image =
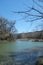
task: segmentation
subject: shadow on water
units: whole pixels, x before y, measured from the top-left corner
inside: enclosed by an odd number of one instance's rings
[[[39,47],[41,48],[37,48],[30,50],[26,51],[28,50],[25,50],[21,52],[9,52],[8,55],[0,55],[0,65],[35,65],[36,62],[40,56],[43,56],[43,48]]]

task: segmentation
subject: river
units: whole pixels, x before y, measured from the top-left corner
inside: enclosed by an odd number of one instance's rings
[[[16,61],[16,64],[14,64],[14,65],[23,65],[23,64],[25,65],[26,63],[27,65],[34,65],[35,62],[38,59],[39,56],[43,56],[43,42],[29,42],[29,41],[20,41],[20,40],[18,40],[14,42],[0,42],[0,57],[2,57],[4,55],[5,56],[5,55],[9,55],[9,57],[13,58],[13,62],[14,60]],[[4,60],[5,60],[5,57]],[[8,57],[8,56],[7,56]],[[0,59],[1,60],[1,59]],[[6,64],[7,65],[7,64]],[[8,64],[9,65],[9,64]],[[13,64],[12,65],[13,65]]]

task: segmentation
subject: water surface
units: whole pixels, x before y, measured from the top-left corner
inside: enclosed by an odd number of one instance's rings
[[[12,52],[21,51],[25,49],[29,49],[39,47],[43,47],[43,42],[35,42],[23,41],[18,41],[18,40],[14,42],[0,42],[0,52]]]
[[[40,56],[43,56],[43,42],[34,42],[24,41],[20,41],[18,40],[14,42],[0,42],[0,65],[35,65],[35,64],[37,60]]]

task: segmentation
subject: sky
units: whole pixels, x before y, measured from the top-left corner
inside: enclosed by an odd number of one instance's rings
[[[40,24],[39,23],[40,22],[35,23],[34,21],[33,25],[34,25],[33,27],[32,24],[29,22],[24,22],[26,21],[21,19],[25,16],[23,15],[24,16],[17,14],[13,13],[13,11],[24,11],[28,9],[28,6],[32,7],[31,6],[33,5],[33,1],[31,0],[0,0],[0,17],[3,17],[9,20],[16,21],[16,22],[15,26],[18,32],[18,33],[27,32],[33,31],[34,29],[34,26]],[[38,23],[38,24],[37,24],[37,23]]]

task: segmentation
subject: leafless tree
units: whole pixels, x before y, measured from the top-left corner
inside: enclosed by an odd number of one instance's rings
[[[43,0],[32,0],[33,2],[33,3],[32,7],[29,7],[28,5],[28,10],[22,11],[13,11],[13,13],[22,14],[24,14],[24,20],[31,23],[32,21],[32,23],[35,22],[36,23],[39,19],[40,23],[41,21],[43,25],[43,20],[42,22],[43,18],[43,6],[38,2],[42,2],[43,4]],[[41,26],[43,26],[42,24]]]
[[[1,17],[0,20],[0,29],[2,32],[3,33],[15,33],[16,30],[15,25],[15,21],[13,22],[14,21],[10,21],[6,19]]]

